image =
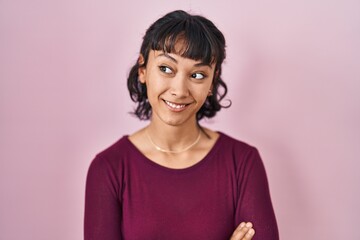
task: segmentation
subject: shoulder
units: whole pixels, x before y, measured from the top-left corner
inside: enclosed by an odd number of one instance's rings
[[[252,168],[253,164],[257,164],[262,162],[258,149],[254,146],[248,143],[230,136],[224,133],[219,132],[220,135],[219,140],[219,152],[221,156],[224,160],[229,161],[234,165],[236,169],[248,168]]]
[[[241,140],[239,140],[226,134],[222,132],[218,132],[220,135],[219,141],[221,141],[222,145],[223,145],[230,149],[234,151],[246,153],[250,152],[257,151],[257,148],[250,144]]]
[[[126,135],[108,147],[97,154],[91,162],[88,169],[87,173],[86,182],[86,190],[88,198],[97,198],[97,196],[111,196],[117,199],[120,195],[123,183],[123,179],[122,175],[123,171],[122,156],[123,154],[121,149],[127,149]]]
[[[90,164],[90,170],[95,171],[116,171],[122,165],[121,163],[127,154],[128,156],[130,151],[131,153],[131,144],[128,139],[128,135],[125,135],[109,146],[97,153],[94,158]]]
[[[130,143],[127,135],[125,135],[123,136],[115,142],[111,144],[111,145],[100,151],[96,156],[96,157],[101,158],[117,158],[125,153],[125,151],[129,150]]]

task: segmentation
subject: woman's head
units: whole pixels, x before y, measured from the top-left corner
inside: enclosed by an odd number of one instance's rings
[[[204,117],[211,118],[223,107],[220,102],[225,96],[227,92],[226,84],[221,80],[221,66],[225,57],[225,40],[223,35],[211,21],[201,16],[195,15],[191,15],[183,11],[179,10],[167,14],[152,24],[146,32],[140,51],[140,58],[130,71],[128,79],[128,87],[132,101],[139,103],[134,113],[141,119],[149,119],[152,112],[151,106],[147,97],[147,89],[146,84],[139,82],[139,69],[146,68],[151,50],[160,51],[180,55],[181,57],[196,60],[209,65],[215,65],[212,83],[212,94],[210,94],[196,115],[197,121]],[[179,42],[181,42],[181,47],[179,48]]]

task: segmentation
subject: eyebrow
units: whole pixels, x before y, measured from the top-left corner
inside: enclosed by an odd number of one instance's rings
[[[167,58],[176,63],[178,63],[178,61],[174,58],[168,54],[166,53],[162,53],[157,56],[158,57],[163,56]],[[203,66],[207,66],[211,68],[212,70],[212,66],[210,64],[206,64],[206,63],[201,62],[199,63],[194,64],[194,66],[199,67]]]

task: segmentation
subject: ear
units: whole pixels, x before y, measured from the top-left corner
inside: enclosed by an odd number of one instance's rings
[[[219,70],[217,69],[214,74],[214,79],[217,79],[219,76]]]
[[[208,91],[208,96],[207,94],[208,97],[213,95],[212,90],[213,92],[213,83]]]
[[[139,67],[138,70],[138,78],[141,83],[145,84],[146,82],[146,77],[145,79],[146,73],[146,68],[147,67],[143,66],[145,61],[143,56],[144,55],[140,54],[138,60]]]
[[[212,90],[213,92],[214,82],[219,76],[219,70],[215,70],[212,83],[211,84],[209,91],[207,96],[211,96],[213,95]]]

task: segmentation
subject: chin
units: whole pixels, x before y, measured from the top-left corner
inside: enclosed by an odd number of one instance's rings
[[[176,117],[171,116],[166,118],[161,118],[160,116],[160,119],[166,124],[172,126],[179,126],[187,124],[192,121],[192,118]]]
[[[169,119],[167,120],[163,120],[164,123],[171,126],[175,126],[174,127],[183,125],[185,121],[177,120],[173,119]]]

